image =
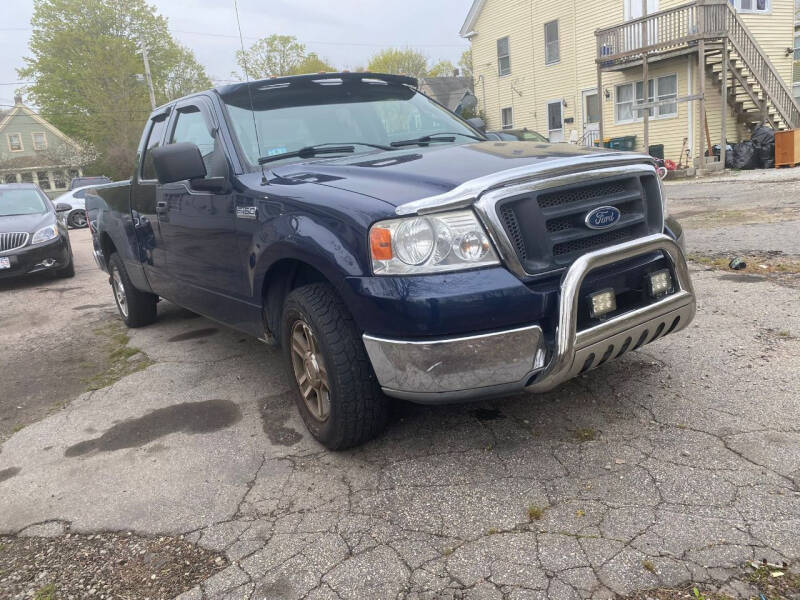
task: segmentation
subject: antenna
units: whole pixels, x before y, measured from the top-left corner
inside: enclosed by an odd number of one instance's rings
[[[238,1],[234,0],[234,5],[242,55],[242,61],[244,70],[250,105],[256,143],[259,156],[263,156],[261,148],[258,130],[255,115],[252,93],[249,76],[249,71],[247,63],[247,56],[245,51],[238,7]],[[262,185],[268,184],[264,166],[260,164],[262,173]]]

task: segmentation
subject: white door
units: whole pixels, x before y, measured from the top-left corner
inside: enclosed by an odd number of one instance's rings
[[[562,100],[556,100],[548,103],[547,107],[548,125],[549,140],[551,143],[564,142],[564,132],[562,110]]]
[[[624,33],[625,50],[629,51],[641,48],[642,44],[641,25],[632,25],[623,29]],[[626,22],[643,17],[643,5],[642,0],[624,0],[624,18]],[[648,45],[652,45],[658,38],[658,31],[656,22],[650,22],[648,29]],[[659,0],[647,0],[647,14],[649,15],[659,11]]]
[[[599,138],[599,128],[601,104],[599,96],[595,88],[594,90],[585,90],[582,92],[583,124],[583,144],[591,148]]]

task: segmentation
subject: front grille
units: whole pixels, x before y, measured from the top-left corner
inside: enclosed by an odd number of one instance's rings
[[[642,175],[637,174],[581,183],[560,188],[541,190],[499,200],[496,210],[500,221],[526,273],[533,275],[565,268],[583,253],[653,234],[661,232],[663,226],[660,191],[656,177],[650,174]],[[584,221],[592,210],[603,206],[614,206],[621,212],[620,220],[608,229],[598,230],[589,228]]]
[[[28,240],[29,234],[26,232],[13,232],[9,233],[0,233],[0,252],[4,252],[14,250],[22,247],[26,245]]]

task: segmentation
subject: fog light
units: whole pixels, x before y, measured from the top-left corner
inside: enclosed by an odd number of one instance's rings
[[[592,318],[598,318],[603,316],[616,310],[616,296],[613,289],[607,289],[593,294],[589,296],[590,302],[590,313]]]
[[[659,298],[673,292],[673,281],[671,273],[667,268],[650,274],[649,277],[649,292],[651,297],[655,298]]]
[[[43,260],[41,263],[43,266],[48,268],[51,267],[56,264],[56,260],[51,258],[50,258]]]

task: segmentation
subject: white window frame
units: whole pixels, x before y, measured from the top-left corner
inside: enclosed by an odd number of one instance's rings
[[[501,129],[507,130],[508,129],[513,129],[513,107],[502,107],[501,110]],[[510,117],[508,122],[505,118],[507,113]]]
[[[556,142],[565,142],[564,131],[564,108],[562,99],[555,99],[547,102],[546,109],[546,115],[548,131],[548,139],[552,141],[552,136],[551,132],[556,131],[560,131],[562,140],[557,140]],[[550,114],[549,107],[554,104],[558,104],[560,106],[561,122],[561,129],[550,129],[550,120],[549,118]]]
[[[734,6],[737,12],[744,14],[771,14],[772,10],[772,0],[764,0],[765,4],[765,9],[758,9],[757,6],[758,0],[747,0],[750,4],[751,8],[742,8],[743,0],[729,0]]]
[[[47,150],[48,146],[48,142],[46,132],[42,131],[31,132],[32,146],[33,151],[42,151]],[[37,135],[41,135],[43,140],[43,147],[37,149],[36,138]]]
[[[663,105],[651,108],[650,120],[663,120],[677,118],[678,114],[677,106],[678,88],[678,82],[677,73],[671,73],[661,76],[650,78],[649,82],[653,82],[653,96],[648,98],[648,102],[668,99],[674,96],[675,100],[675,111],[670,113],[662,114]],[[614,120],[615,124],[626,124],[639,122],[643,121],[643,116],[637,116],[633,115],[633,118],[623,120],[618,118],[618,105],[623,104],[619,100],[619,89],[625,87],[633,87],[633,98],[630,104],[634,105],[639,101],[644,99],[644,87],[641,81],[631,81],[624,83],[615,85],[614,110]],[[668,95],[661,94],[660,89],[660,80],[669,78],[675,78],[675,92]],[[643,92],[641,99],[637,94],[637,86],[642,85]],[[648,95],[650,86],[648,82]],[[640,113],[644,111],[637,111]]]
[[[498,76],[503,77],[507,76],[511,74],[510,44],[510,36],[504,36],[497,39],[496,44],[497,57],[498,67]],[[506,48],[507,54],[501,55],[499,45],[502,40],[506,40]],[[503,72],[501,59],[507,59],[507,71]]]
[[[554,19],[556,20],[549,21],[544,24],[544,36],[545,50],[544,54],[545,58],[545,65],[559,64],[560,60],[560,32],[559,19]],[[547,41],[547,32],[548,26],[555,24],[556,34],[555,40],[550,42]],[[555,55],[553,57],[551,46],[554,43]]]
[[[7,140],[9,152],[23,152],[24,150],[23,137],[21,133],[7,133]],[[19,149],[14,149],[11,142],[12,136],[16,136],[19,141]]]

